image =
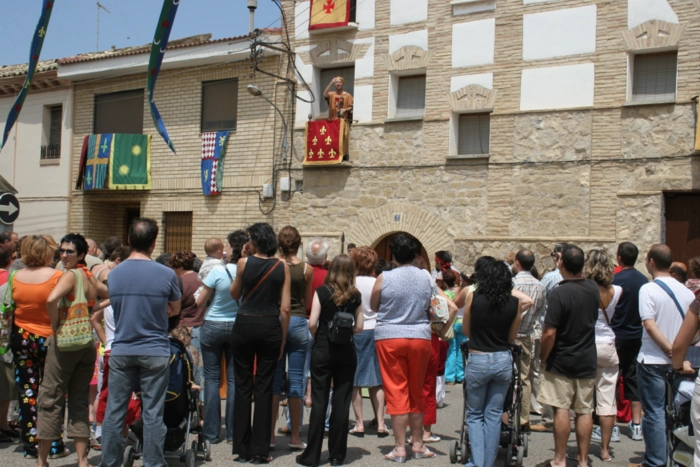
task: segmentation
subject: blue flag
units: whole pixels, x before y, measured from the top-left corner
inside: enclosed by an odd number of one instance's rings
[[[4,147],[10,132],[14,125],[18,117],[27,94],[30,88],[39,58],[48,26],[52,10],[53,0],[43,0],[42,11],[31,43],[29,60],[26,79],[20,92],[8,115],[3,135],[2,144],[0,144],[0,150]]]
[[[217,132],[202,133],[201,177],[203,194],[209,196],[221,195],[222,186],[224,158],[226,150],[226,145],[230,130]]]

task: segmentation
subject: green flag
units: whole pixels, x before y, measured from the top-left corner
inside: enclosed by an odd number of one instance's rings
[[[138,134],[115,134],[113,140],[109,168],[109,189],[151,189],[150,158],[151,136]]]

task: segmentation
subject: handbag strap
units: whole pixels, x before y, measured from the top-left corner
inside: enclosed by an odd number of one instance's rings
[[[243,301],[244,301],[262,284],[265,280],[276,268],[281,262],[282,261],[278,259],[277,261],[267,272],[253,288],[244,296]]]
[[[655,279],[653,282],[661,288],[668,294],[675,304],[683,320],[685,319],[685,314],[677,299],[675,295],[668,285],[659,279]]]
[[[602,312],[606,321],[607,325],[610,326],[610,322],[609,317],[607,313],[606,307],[603,304],[602,298],[599,302],[599,305]]]
[[[15,306],[14,305],[14,301],[12,295],[12,291],[13,279],[17,271],[13,271],[10,275],[5,292],[5,294],[3,298],[3,305],[6,304],[11,307]],[[9,302],[8,299],[8,292],[9,294]]]

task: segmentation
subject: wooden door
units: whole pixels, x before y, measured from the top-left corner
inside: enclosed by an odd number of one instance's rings
[[[665,198],[666,244],[671,248],[674,260],[687,264],[689,259],[696,256],[700,256],[700,193],[666,193]]]

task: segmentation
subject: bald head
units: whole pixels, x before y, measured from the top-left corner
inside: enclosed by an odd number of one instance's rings
[[[516,269],[520,271],[530,271],[534,265],[535,261],[535,257],[531,250],[527,249],[520,249],[515,256]]]
[[[92,239],[88,238],[86,240],[88,247],[88,254],[93,256],[97,256],[97,246],[96,242]]]
[[[205,252],[207,256],[219,259],[223,258],[223,252],[224,246],[222,240],[218,238],[209,238],[205,243]]]
[[[654,244],[649,250],[646,256],[646,263],[647,269],[652,275],[656,272],[668,272],[673,262],[673,258],[671,250],[667,245],[661,244]]]

